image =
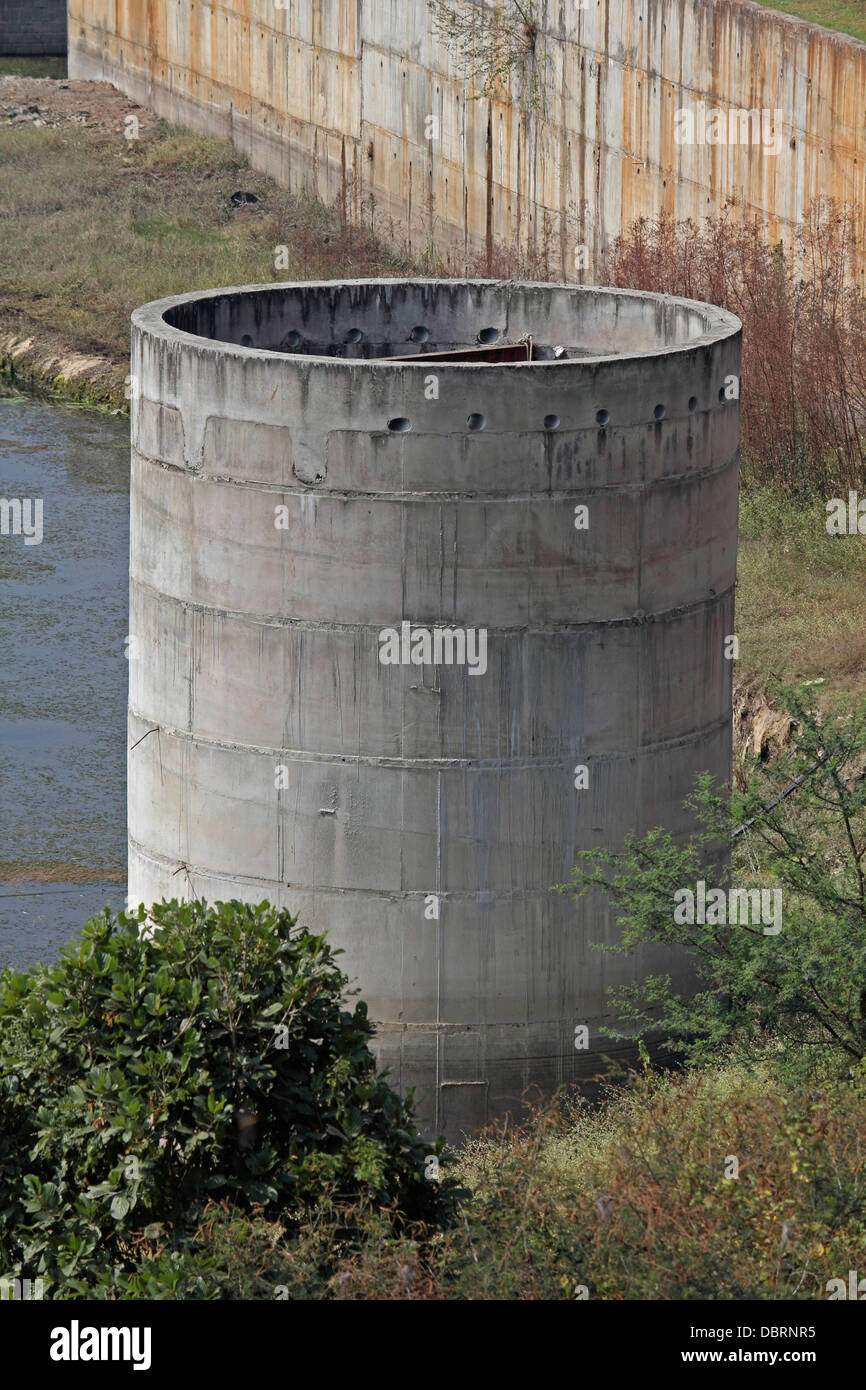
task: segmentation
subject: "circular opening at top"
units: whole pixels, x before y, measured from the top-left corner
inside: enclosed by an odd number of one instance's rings
[[[688,403],[688,408],[690,413],[694,413],[697,409],[698,405],[698,401],[695,396],[691,396]]]
[[[471,413],[467,419],[467,426],[469,430],[474,431],[484,430],[486,423],[484,415],[479,413]]]
[[[394,417],[388,421],[388,429],[393,432],[408,432],[411,428],[411,422],[406,417]]]
[[[654,410],[654,417],[656,421],[660,421],[665,418],[666,412],[666,407],[662,404],[657,404]]]
[[[492,367],[522,381],[531,365],[533,376],[555,360],[565,367],[576,359],[638,359],[700,341],[711,349],[717,388],[726,380],[715,346],[736,336],[740,323],[724,310],[672,297],[623,290],[514,281],[372,279],[347,282],[307,283],[233,287],[172,297],[135,310],[136,327],[158,337],[172,330],[219,345],[239,345],[249,337],[257,355],[305,354],[314,359],[345,358],[354,373],[375,362],[370,371],[383,371],[382,363],[422,357],[417,348],[435,346],[448,366]],[[542,407],[532,428],[539,428],[544,415]],[[528,338],[532,340],[531,357],[524,350]],[[701,394],[699,410],[707,406],[706,394]]]
[[[606,409],[602,408],[597,411],[596,418],[597,424],[602,427],[606,426],[608,423],[610,418],[609,413]]]
[[[555,430],[559,428],[560,422],[560,418],[555,414],[547,414],[544,418],[544,426],[545,430]]]

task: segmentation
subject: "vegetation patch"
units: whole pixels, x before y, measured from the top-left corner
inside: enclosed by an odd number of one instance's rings
[[[62,93],[49,83],[32,85],[51,126],[0,125],[0,157],[8,175],[0,222],[6,269],[0,291],[0,371],[18,384],[98,405],[128,410],[124,381],[128,369],[131,310],[143,303],[176,293],[222,285],[423,273],[402,254],[386,250],[374,230],[344,223],[339,212],[302,193],[293,195],[253,169],[228,141],[183,133],[141,111],[109,89],[104,119],[99,115],[98,97],[87,89],[71,105],[87,102],[86,123],[76,123],[76,112],[57,107]],[[258,203],[235,205],[231,195],[239,190],[255,193]],[[123,121],[139,120],[138,138],[125,139]]]
[[[422,1220],[445,1209],[451,1179],[430,1183],[424,1169],[443,1147],[423,1143],[412,1123],[411,1109],[377,1073],[369,1045],[373,1030],[363,1003],[344,1007],[346,983],[324,938],[299,929],[294,918],[269,906],[173,904],[114,920],[108,912],[91,920],[55,967],[0,974],[0,1267],[12,1277],[42,1278],[48,1298],[130,1294],[143,1252],[153,1252],[167,1278],[193,1248],[211,1205],[224,1203],[240,1217],[255,1212],[289,1232],[315,1205],[348,1235],[355,1211],[398,1212],[400,1220]]]
[[[776,10],[806,21],[850,35],[862,41],[866,41],[866,16],[861,0],[762,0],[763,7]]]

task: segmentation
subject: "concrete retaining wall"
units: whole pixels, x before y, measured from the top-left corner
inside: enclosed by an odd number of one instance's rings
[[[0,0],[0,55],[7,56],[65,55],[67,51],[67,0]]]
[[[732,631],[736,557],[738,404],[723,384],[740,373],[740,323],[717,309],[652,296],[532,285],[447,281],[385,281],[242,288],[161,301],[135,312],[133,346],[129,772],[130,897],[146,903],[179,895],[276,901],[331,936],[378,1025],[378,1053],[401,1087],[416,1086],[425,1123],[452,1136],[520,1103],[525,1087],[552,1088],[599,1068],[607,985],[664,969],[683,982],[683,962],[659,950],[606,957],[589,946],[614,934],[605,904],[553,894],[550,886],[569,877],[578,851],[662,824],[685,834],[690,824],[682,803],[701,769],[726,780],[731,758],[731,666],[723,642]],[[408,624],[486,632],[486,666],[382,663],[382,631]],[[565,345],[569,358],[518,364],[442,363],[425,354],[530,333],[543,353]],[[574,1050],[575,1025],[590,1028],[590,1050]],[[577,527],[575,508],[586,505],[589,525]],[[369,360],[407,352],[412,363]]]
[[[866,45],[741,0],[586,0],[539,0],[540,29],[533,54],[498,101],[477,100],[433,29],[425,0],[287,0],[283,10],[269,0],[70,0],[70,70],[73,76],[109,79],[130,95],[180,123],[231,137],[257,165],[291,187],[309,186],[327,201],[337,200],[353,220],[371,219],[417,253],[433,246],[456,271],[499,244],[519,255],[534,253],[553,278],[593,280],[605,242],[640,215],[665,211],[698,219],[735,201],[764,218],[771,237],[789,237],[811,200],[826,195],[861,206],[866,202]],[[723,144],[677,142],[676,109],[691,109],[706,136],[711,109],[768,111],[773,154],[761,142]],[[520,94],[535,72],[541,103],[536,112]]]

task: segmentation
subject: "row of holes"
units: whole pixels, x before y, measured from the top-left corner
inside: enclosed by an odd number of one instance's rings
[[[483,430],[486,426],[486,420],[482,413],[471,413],[467,419],[467,428],[471,431]],[[404,417],[396,417],[388,422],[388,429],[393,432],[406,432],[411,429],[411,422]],[[479,331],[478,341],[486,345],[494,344],[500,336],[499,331],[491,327]],[[429,330],[423,326],[416,326],[409,335],[413,341],[422,342],[429,340]],[[560,419],[554,413],[544,416],[543,426],[546,431],[559,429]],[[293,330],[286,335],[285,344],[289,347],[298,347],[301,341],[300,333]],[[610,419],[609,412],[603,408],[596,412],[596,421],[600,428],[606,427]],[[356,343],[362,340],[363,332],[353,327],[346,335],[346,343]],[[653,410],[654,419],[659,422],[666,417],[666,407],[660,403]],[[689,412],[694,413],[698,406],[698,398],[691,396],[688,403]],[[252,347],[254,342],[249,335],[243,335],[240,345]],[[723,386],[719,391],[718,397],[720,404],[725,402],[725,390]]]
[[[480,344],[489,345],[495,344],[500,336],[499,330],[491,327],[480,330],[477,336],[477,340]],[[409,336],[411,341],[421,343],[428,341],[431,333],[427,327],[418,325],[412,329]],[[284,347],[295,348],[301,345],[301,334],[295,330],[291,330],[284,339]],[[352,328],[347,331],[344,339],[346,343],[354,344],[360,342],[364,337],[363,331],[357,328]],[[241,337],[241,345],[245,347],[255,347],[254,340],[248,333]]]
[[[486,418],[481,413],[471,413],[466,420],[467,427],[471,432],[486,429]],[[388,422],[388,429],[393,432],[408,432],[411,428],[411,423],[406,417],[395,417]],[[543,424],[544,429],[550,431],[558,429],[560,425],[560,418],[554,414],[549,414],[544,417]],[[596,422],[602,429],[608,425],[610,418],[609,412],[602,408],[596,412]],[[662,404],[657,404],[653,413],[655,421],[662,421],[666,416],[666,407]],[[694,413],[698,407],[697,397],[691,396],[688,403],[689,412]],[[725,403],[725,387],[719,389],[719,402]]]

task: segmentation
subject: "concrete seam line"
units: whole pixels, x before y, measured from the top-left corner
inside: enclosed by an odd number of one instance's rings
[[[239,610],[202,604],[192,599],[184,599],[157,588],[131,574],[130,585],[144,594],[155,596],[157,600],[207,616],[222,619],[229,618],[241,620],[250,627],[281,627],[307,631],[359,633],[378,633],[387,622],[365,624],[306,619],[254,613],[249,610]],[[484,625],[487,632],[494,636],[546,637],[560,633],[587,633],[614,628],[638,627],[699,613],[720,603],[735,592],[735,579],[727,588],[706,598],[641,615],[607,619],[588,619],[585,623],[563,622],[537,628],[526,626],[509,628]],[[453,626],[459,621],[455,618],[443,618],[424,624],[428,626]],[[397,618],[392,622],[399,622],[405,619]]]
[[[523,758],[490,757],[484,758],[413,758],[342,753],[328,753],[250,744],[207,737],[194,731],[175,728],[164,724],[159,727],[166,738],[228,752],[236,751],[296,762],[319,764],[378,767],[399,770],[411,769],[485,771],[559,770],[570,766],[577,755],[595,764],[629,759],[687,746],[700,741],[715,729],[727,727],[730,716],[726,713],[697,729],[671,738],[640,745],[631,750],[617,751],[605,750],[603,754],[568,752],[543,756],[528,755]],[[130,705],[129,712],[131,718],[147,722],[142,714]]]
[[[185,863],[178,865],[176,858],[143,846],[130,834],[127,842],[143,859],[165,868],[173,868],[173,874],[186,870],[190,876],[206,879],[215,879],[241,886],[251,883],[260,884],[265,881],[271,888],[284,892],[287,888],[298,894],[305,893],[319,895],[323,892],[338,898],[358,894],[370,900],[385,902],[416,900],[422,902],[428,895],[428,890],[417,889],[343,888],[336,886],[323,890],[314,885],[273,879],[263,880],[259,875],[254,878],[239,874]],[[508,903],[515,900],[536,899],[544,902],[553,889],[545,887],[508,890],[483,890],[485,895],[491,902]],[[444,891],[440,896],[455,903],[476,901],[478,890],[461,890]]]
[[[232,487],[271,495],[314,496],[320,501],[391,501],[401,504],[449,503],[484,506],[492,501],[513,502],[566,502],[585,496],[654,493],[662,488],[718,476],[739,464],[737,450],[720,464],[702,469],[662,475],[658,478],[632,483],[597,484],[566,489],[550,489],[520,492],[495,490],[469,493],[422,491],[416,489],[394,492],[365,490],[349,491],[310,484],[274,483],[222,474],[203,473],[199,468],[188,468],[154,455],[143,455],[132,445],[131,452],[139,463],[188,478],[198,483]],[[583,430],[565,431],[563,437],[571,433],[598,433],[597,427]],[[502,437],[509,436],[509,431],[501,431]],[[451,439],[463,436],[453,435],[443,437]],[[433,434],[419,438],[436,438]]]

